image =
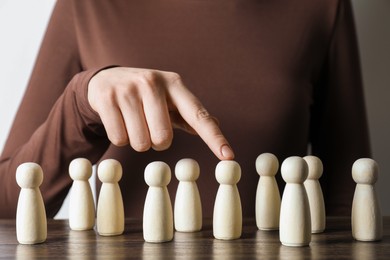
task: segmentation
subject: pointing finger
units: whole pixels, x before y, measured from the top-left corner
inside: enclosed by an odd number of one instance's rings
[[[182,117],[199,135],[209,147],[216,156],[221,160],[230,160],[234,158],[234,153],[219,127],[215,119],[208,112],[197,98],[180,82],[176,81],[176,83],[169,88],[169,92],[172,102]]]

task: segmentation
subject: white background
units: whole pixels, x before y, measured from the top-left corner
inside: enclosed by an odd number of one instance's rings
[[[380,164],[380,176],[377,184],[383,215],[390,215],[390,187],[390,65],[390,0],[352,0],[355,14],[362,65],[363,76],[370,129],[370,135],[373,152],[373,158]],[[0,0],[0,151],[2,149],[14,116],[24,91],[35,60],[36,55],[55,1],[49,0],[30,1],[26,0]],[[67,206],[64,206],[59,215],[62,218],[67,217]]]

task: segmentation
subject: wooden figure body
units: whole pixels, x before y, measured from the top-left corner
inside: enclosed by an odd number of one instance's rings
[[[173,215],[172,206],[167,187],[171,179],[171,171],[168,165],[163,162],[156,161],[156,162],[149,163],[145,169],[145,181],[149,186],[145,201],[143,217],[143,235],[146,242],[158,243],[170,241],[173,239]]]
[[[124,209],[122,196],[118,182],[119,182],[122,176],[122,167],[120,163],[113,159],[106,159],[99,164],[98,169],[98,175],[99,179],[102,183],[97,206],[97,230],[100,236],[113,236],[122,234],[124,230],[125,219],[124,216]]]
[[[261,230],[276,230],[279,228],[280,210],[281,200],[278,186],[275,178],[279,165],[278,160],[275,155],[268,153],[262,153],[256,160],[256,168],[257,172],[260,176],[257,188],[256,197],[255,211],[256,215],[256,221],[257,227]]]
[[[69,167],[69,173],[72,179],[74,180],[71,189],[70,193],[69,210],[69,225],[72,230],[89,230],[93,228],[95,224],[95,206],[93,198],[92,191],[90,185],[88,181],[92,174],[92,166],[89,160],[82,158],[77,158],[72,161]]]
[[[175,170],[175,174],[179,182],[176,194],[174,208],[174,223],[176,231],[185,232],[193,232],[201,230],[202,226],[202,209],[200,196],[198,188],[196,181],[200,175],[200,171],[199,164],[195,160],[191,159],[181,159],[176,165]]]
[[[286,183],[282,198],[280,217],[280,226],[279,228],[280,240],[283,245],[290,246],[308,246],[311,240],[311,218],[308,197],[303,183],[308,175],[308,167],[306,162],[300,157],[294,156],[286,159],[282,164],[281,171],[282,176]]]
[[[318,180],[322,175],[323,171],[323,165],[321,161],[318,157],[314,156],[307,156],[303,158],[308,165],[308,176],[304,183],[305,188],[308,196],[310,208],[311,218],[311,225],[312,233],[319,233],[325,231],[326,222],[326,218],[325,205],[322,191],[321,186]]]
[[[16,216],[16,227],[17,239],[20,244],[35,244],[44,242],[47,237],[47,223],[45,207],[39,187],[43,181],[43,173],[41,167],[35,163],[23,163],[17,168],[16,175],[16,180],[21,189],[18,200]]]
[[[352,170],[352,177],[357,184],[355,190],[352,207],[351,219],[352,223],[352,235],[356,240],[363,241],[376,241],[382,239],[383,231],[383,225],[381,212],[379,203],[374,184],[375,184],[378,178],[378,165],[374,160],[367,158],[358,159],[353,165]]]
[[[216,178],[220,185],[218,189],[215,201],[213,217],[213,233],[215,238],[225,240],[230,240],[240,238],[242,233],[242,210],[239,192],[236,184],[238,183],[241,177],[241,169],[239,164],[234,161],[220,161],[216,168]]]

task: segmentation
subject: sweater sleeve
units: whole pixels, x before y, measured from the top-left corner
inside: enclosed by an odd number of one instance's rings
[[[340,1],[328,53],[320,79],[315,88],[314,96],[315,101],[312,109],[311,132],[312,152],[323,160],[324,172],[320,180],[324,191],[327,214],[332,215],[349,215],[351,208],[355,185],[351,176],[352,163],[358,158],[370,156],[370,147],[364,100],[357,41],[351,4],[347,1]]]
[[[95,162],[104,152],[109,144],[105,135],[104,129],[97,114],[89,106],[87,98],[87,88],[89,80],[100,69],[94,69],[83,71],[78,53],[76,36],[73,22],[71,1],[58,1],[51,18],[26,91],[19,108],[3,151],[0,160],[0,218],[15,217],[18,196],[20,188],[17,186],[15,178],[16,168],[23,162],[36,162],[42,166],[44,173],[44,180],[40,188],[43,196],[48,217],[53,217],[61,206],[71,184],[67,168],[71,160],[77,157],[86,157]]]

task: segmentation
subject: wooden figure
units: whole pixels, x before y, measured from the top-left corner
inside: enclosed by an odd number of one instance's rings
[[[213,233],[215,238],[225,240],[230,240],[240,238],[242,233],[242,210],[239,192],[236,184],[238,183],[241,177],[241,170],[240,166],[237,162],[230,160],[218,162],[215,173],[217,181],[220,185],[218,189],[215,201],[213,217]]]
[[[121,191],[118,183],[122,176],[122,167],[120,163],[113,159],[106,159],[99,164],[98,169],[98,177],[102,184],[99,196],[97,208],[97,230],[100,236],[113,236],[122,234],[124,230],[124,226],[125,222],[123,201]]]
[[[44,242],[47,237],[47,223],[45,207],[39,187],[43,181],[43,173],[42,169],[38,164],[29,162],[19,165],[16,172],[16,180],[21,189],[18,200],[16,216],[16,229],[17,239],[20,244],[35,244]]]
[[[281,171],[282,177],[286,183],[282,198],[280,217],[280,227],[279,231],[281,244],[288,246],[308,246],[311,240],[311,218],[308,197],[303,183],[306,179],[308,175],[308,165],[301,157],[293,156],[284,160],[282,164]]]
[[[323,170],[323,165],[321,161],[318,157],[314,156],[307,156],[303,158],[308,165],[308,176],[304,184],[308,197],[309,201],[311,217],[311,225],[312,233],[320,233],[325,230],[326,222],[326,218],[325,205],[322,191],[321,186],[318,180],[322,176]]]
[[[200,196],[198,188],[196,181],[199,177],[200,173],[200,169],[199,165],[195,160],[191,159],[181,159],[176,165],[175,170],[175,174],[179,182],[176,194],[174,208],[174,222],[176,230],[182,232],[193,232],[201,230],[202,226],[202,209]]]
[[[260,176],[257,188],[256,197],[255,209],[256,217],[256,221],[257,227],[261,230],[275,230],[279,229],[280,210],[281,200],[278,186],[275,177],[279,167],[279,163],[277,157],[270,153],[263,153],[257,157],[256,162],[256,168],[257,172]]]
[[[95,206],[93,198],[92,191],[90,185],[88,181],[92,174],[92,166],[89,160],[82,158],[77,158],[70,163],[69,170],[70,177],[74,180],[70,191],[69,212],[69,225],[72,230],[89,230],[93,228],[95,224]]]
[[[144,240],[147,242],[157,243],[171,241],[173,238],[173,215],[172,206],[167,187],[171,180],[171,171],[168,165],[164,162],[156,161],[156,162],[149,163],[145,169],[145,181],[149,186],[144,206],[143,221],[143,232]]]
[[[352,225],[352,235],[356,240],[363,241],[376,241],[382,239],[383,231],[383,225],[381,211],[379,203],[374,184],[375,184],[378,178],[378,165],[374,160],[367,158],[358,159],[353,165],[352,170],[352,177],[357,184],[355,190],[353,200],[351,217]]]

